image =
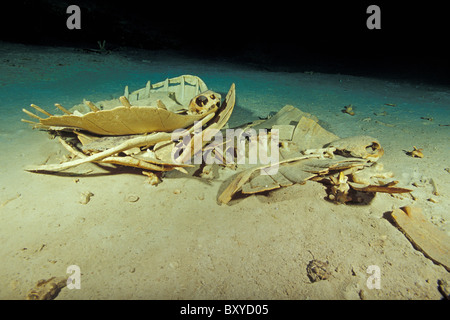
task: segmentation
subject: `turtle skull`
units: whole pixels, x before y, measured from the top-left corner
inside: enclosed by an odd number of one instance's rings
[[[371,137],[367,136],[355,136],[351,137],[339,139],[328,144],[325,146],[335,148],[337,153],[344,155],[348,155],[364,159],[368,159],[369,161],[374,162],[378,160],[384,153],[384,151],[379,142],[375,139]]]
[[[208,90],[194,97],[191,101],[188,108],[188,114],[202,114],[207,112],[213,109],[219,108],[221,99],[221,95],[210,90]]]

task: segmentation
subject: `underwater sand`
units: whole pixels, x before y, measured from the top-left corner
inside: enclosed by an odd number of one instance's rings
[[[427,219],[450,236],[450,175],[449,128],[450,120],[450,88],[403,80],[377,79],[339,74],[269,72],[248,66],[186,58],[169,52],[121,51],[103,55],[67,48],[38,47],[0,43],[0,242],[0,299],[23,299],[38,280],[64,276],[69,265],[78,265],[81,270],[81,290],[64,288],[56,299],[438,299],[442,297],[437,288],[438,279],[450,280],[450,273],[416,250],[402,233],[383,217],[386,212],[405,205],[421,206]],[[88,175],[43,175],[24,171],[25,166],[63,159],[67,151],[45,132],[33,130],[19,119],[27,117],[21,110],[33,103],[51,112],[55,112],[54,102],[69,108],[85,99],[94,101],[119,97],[127,84],[131,91],[144,87],[147,80],[156,82],[183,74],[193,74],[203,79],[209,88],[225,95],[232,82],[236,84],[237,103],[230,120],[231,127],[265,117],[289,104],[317,116],[324,127],[339,136],[369,135],[378,139],[386,153],[380,160],[386,171],[393,171],[400,186],[413,189],[414,200],[408,195],[378,194],[369,205],[337,205],[326,200],[325,187],[315,181],[280,189],[265,195],[258,195],[234,200],[227,206],[218,205],[216,200],[224,180],[233,173],[223,169],[218,179],[211,181],[171,171],[158,186],[150,186],[140,171],[128,168],[109,172],[89,163],[71,171]],[[305,270],[313,258],[331,263],[332,278],[311,284]],[[381,273],[381,289],[369,289],[366,284],[369,265],[379,265]],[[424,158],[412,158],[404,153],[414,147],[423,148]],[[86,205],[78,203],[83,192],[94,194]],[[342,107],[353,104],[356,114],[352,116],[341,112]],[[437,183],[439,195],[434,196],[430,178]],[[128,202],[128,196],[139,196],[138,202]]]

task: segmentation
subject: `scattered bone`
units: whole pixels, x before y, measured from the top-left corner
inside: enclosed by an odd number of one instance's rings
[[[425,184],[421,181],[417,182],[413,182],[412,185],[415,187],[420,188],[425,187]]]
[[[203,168],[201,174],[200,172],[200,176],[204,179],[210,180],[214,179],[214,175],[213,166],[211,165],[205,165]]]
[[[344,113],[346,113],[352,116],[356,115],[355,114],[354,109],[353,111],[353,107],[351,104],[343,107],[345,108],[342,110],[340,110]]]
[[[437,283],[438,283],[438,288],[440,292],[446,300],[450,300],[450,284],[446,281],[443,279],[439,279]]]
[[[438,196],[441,194],[438,191],[437,185],[435,179],[431,178],[430,180],[430,184],[431,184],[433,189],[432,194],[436,196]]]
[[[360,188],[352,184],[350,184],[353,190],[359,191],[377,193],[377,192],[384,193],[394,194],[399,193],[409,193],[413,190],[405,188],[395,187],[393,186],[399,182],[397,181],[393,181],[389,183],[384,185],[371,185],[364,187]]]
[[[396,125],[387,123],[377,120],[375,120],[375,123],[380,124],[387,127],[396,127],[394,126]]]
[[[450,237],[431,223],[423,216],[421,208],[407,206],[399,209],[396,209],[390,214],[395,224],[405,235],[415,248],[421,252],[435,263],[444,266],[445,269],[450,272]]]
[[[407,154],[413,157],[423,158],[424,157],[423,150],[422,148],[418,149],[417,150],[416,146],[413,146],[413,150],[409,152],[407,152]]]
[[[89,191],[81,193],[80,199],[79,203],[85,205],[90,201],[92,196],[94,196],[94,194],[92,192]]]
[[[46,280],[39,280],[34,288],[29,291],[27,295],[26,300],[51,300],[55,299],[63,288],[67,286],[68,277],[53,277]]]
[[[19,193],[17,194],[11,198],[8,199],[3,202],[0,206],[0,208],[4,207],[5,206],[10,202],[19,198],[22,195]]]
[[[197,196],[197,199],[200,200],[204,200],[205,198],[204,194],[201,194]]]
[[[139,196],[138,196],[134,194],[130,194],[126,196],[126,201],[130,202],[134,203],[132,202],[136,202],[140,199]]]
[[[146,175],[148,178],[147,182],[151,185],[157,185],[162,182],[161,181],[160,177],[157,173],[150,171],[142,171],[142,174]]]

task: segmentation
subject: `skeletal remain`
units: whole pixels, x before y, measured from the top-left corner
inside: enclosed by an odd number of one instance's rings
[[[145,88],[129,94],[127,89],[124,95],[116,102],[112,100],[100,103],[101,108],[88,101],[83,101],[90,111],[83,109],[86,114],[80,113],[77,108],[72,113],[61,106],[57,105],[66,115],[62,116],[55,116],[32,104],[33,109],[49,117],[45,119],[24,109],[26,113],[40,122],[24,121],[32,124],[36,127],[59,132],[64,130],[75,132],[82,145],[81,151],[60,140],[64,147],[79,158],[60,164],[49,164],[27,167],[27,171],[52,172],[64,170],[89,162],[106,163],[135,167],[151,171],[166,171],[174,169],[186,173],[186,160],[201,150],[210,139],[203,139],[200,148],[192,142],[196,139],[208,136],[206,129],[200,135],[196,134],[196,130],[206,126],[219,131],[227,122],[233,109],[235,101],[234,83],[230,88],[226,98],[218,111],[221,95],[208,90],[205,84],[198,77],[190,76],[182,76],[177,78],[167,79],[163,82],[152,85],[148,82]],[[182,153],[181,162],[175,164],[172,158],[168,156],[175,145],[169,132],[181,128],[187,128],[183,135],[194,135],[185,151],[192,151]],[[161,91],[173,98],[172,102],[180,99],[184,101],[195,94],[191,106],[192,114],[182,115],[170,111],[166,103],[159,99]],[[148,149],[158,144],[164,148],[158,147],[158,153],[164,158],[146,157],[140,149]],[[150,95],[156,97],[156,107],[136,107],[133,103],[142,103]],[[126,133],[149,132],[157,130],[147,135],[122,135]],[[98,135],[87,132],[79,132],[78,129],[84,129]],[[139,100],[139,96],[144,96],[144,100]],[[179,86],[170,85],[179,82]],[[155,150],[150,151],[156,156]]]
[[[344,203],[348,202],[352,200],[348,193],[350,189],[350,187],[348,183],[347,184],[348,179],[349,178],[343,174],[345,173],[341,172],[340,172],[337,179],[336,177],[330,176],[330,180],[334,183],[331,189],[331,194],[329,195],[329,199],[334,201],[337,203]]]
[[[24,113],[39,121],[31,123],[36,127],[57,130],[84,130],[95,134],[111,136],[133,134],[142,134],[154,132],[170,132],[180,128],[185,128],[209,114],[215,112],[220,105],[220,95],[208,90],[205,84],[197,77],[187,75],[167,80],[162,83],[157,83],[150,88],[146,87],[129,94],[127,86],[124,93],[120,98],[98,103],[100,108],[90,101],[83,100],[83,105],[77,107],[72,113],[58,104],[54,104],[66,114],[62,115],[53,115],[34,104],[30,106],[47,117],[43,118],[23,108]],[[188,112],[187,102],[184,108],[176,98],[182,98],[181,104],[187,99],[192,99],[192,114],[182,114],[178,113],[181,107]],[[145,94],[148,90],[156,93],[156,100],[148,99]],[[197,90],[205,90],[204,94],[198,94]],[[168,86],[174,83],[182,83],[178,86]],[[170,102],[170,106],[166,105],[166,101]],[[137,99],[140,94],[143,99]]]
[[[160,176],[154,172],[150,171],[142,171],[142,174],[146,175],[148,178],[148,183],[151,185],[156,185],[160,183],[161,181]]]
[[[431,186],[432,184],[433,189],[432,194],[436,196],[440,195],[439,193],[435,179],[431,178],[430,181]]]
[[[423,150],[424,149],[420,148],[419,149],[415,146],[413,146],[413,150],[409,152],[407,152],[407,154],[413,157],[422,158],[424,157]]]
[[[43,279],[38,281],[35,287],[29,291],[27,295],[26,300],[51,300],[55,299],[61,290],[62,289],[67,286],[68,277],[53,277],[46,280]]]
[[[369,160],[375,162],[385,153],[379,142],[374,138],[367,136],[354,136],[336,140],[326,145],[326,147],[332,147],[336,148],[336,152],[339,152],[345,155],[347,154],[351,156]]]
[[[220,107],[221,95],[210,90],[207,91],[202,93],[193,98],[190,103],[188,109],[188,114],[203,114],[212,110]]]
[[[60,164],[50,164],[38,166],[31,166],[26,169],[27,171],[44,172],[52,172],[65,170],[79,165],[85,163],[99,161],[118,153],[135,147],[153,145],[158,142],[170,140],[171,136],[169,133],[159,132],[154,134],[146,136],[142,136],[132,139],[126,141],[122,143],[115,147],[109,149],[102,152],[96,153],[90,156]]]
[[[312,149],[308,149],[303,151],[302,153],[306,155],[315,154],[321,155],[320,156],[321,158],[325,158],[325,157],[333,159],[335,157],[334,153],[336,150],[336,148],[334,147],[327,147],[329,148]]]
[[[361,170],[351,173],[350,176],[352,182],[364,185],[369,185],[379,183],[383,184],[384,179],[392,178],[395,175],[391,172],[384,172],[382,163],[377,163],[372,166],[364,170]]]
[[[258,170],[262,170],[270,168],[270,167],[288,163],[298,161],[315,158],[319,158],[319,155],[305,155],[279,161],[278,163],[261,166],[257,166],[243,171],[238,174],[231,182],[226,189],[222,192],[218,198],[219,203],[227,204],[231,200],[233,195],[241,189],[244,184],[248,181],[254,172]]]
[[[201,173],[200,172],[200,176],[204,179],[210,180],[214,179],[214,173],[213,166],[210,164],[204,166]]]
[[[81,193],[79,204],[80,203],[82,204],[85,205],[90,202],[91,197],[95,195],[92,192],[88,191],[86,192]]]

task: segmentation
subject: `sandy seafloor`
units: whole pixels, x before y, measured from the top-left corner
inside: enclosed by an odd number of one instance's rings
[[[450,172],[449,133],[450,115],[450,91],[448,87],[414,81],[361,77],[339,74],[271,72],[248,66],[186,58],[172,53],[130,50],[101,55],[68,48],[38,47],[1,43],[0,48],[0,242],[0,299],[23,299],[38,280],[64,276],[69,265],[78,265],[81,270],[81,290],[64,288],[56,299],[438,299],[442,297],[437,288],[438,279],[450,280],[450,274],[414,248],[405,236],[384,217],[384,213],[405,205],[421,206],[428,221],[450,235]],[[365,134],[378,138],[386,153],[379,161],[387,171],[393,171],[400,186],[413,189],[414,200],[408,195],[394,196],[379,193],[369,205],[337,205],[326,200],[325,187],[315,181],[280,189],[267,194],[246,197],[221,206],[215,200],[229,169],[224,169],[216,180],[211,181],[175,172],[168,173],[158,186],[150,186],[139,170],[130,169],[108,172],[90,164],[75,168],[75,172],[93,171],[89,175],[69,176],[35,174],[24,171],[25,166],[63,157],[68,152],[45,132],[33,130],[19,119],[28,117],[20,111],[32,103],[56,113],[54,102],[70,108],[84,99],[94,101],[119,97],[127,84],[131,91],[144,87],[147,80],[156,82],[182,74],[193,74],[202,78],[211,89],[224,95],[232,83],[236,83],[237,103],[229,125],[234,126],[264,117],[288,104],[317,116],[325,128],[341,137]],[[329,279],[312,283],[308,280],[306,268],[313,255],[318,260],[329,261],[332,275]],[[370,264],[380,266],[381,289],[369,289],[366,284]],[[404,153],[414,147],[423,148],[424,158],[412,158]],[[80,194],[88,191],[94,194],[87,205],[79,204]],[[342,113],[341,108],[350,104],[356,107],[354,116]],[[440,195],[433,195],[430,179],[435,179]],[[138,202],[127,202],[128,195],[138,195]]]

